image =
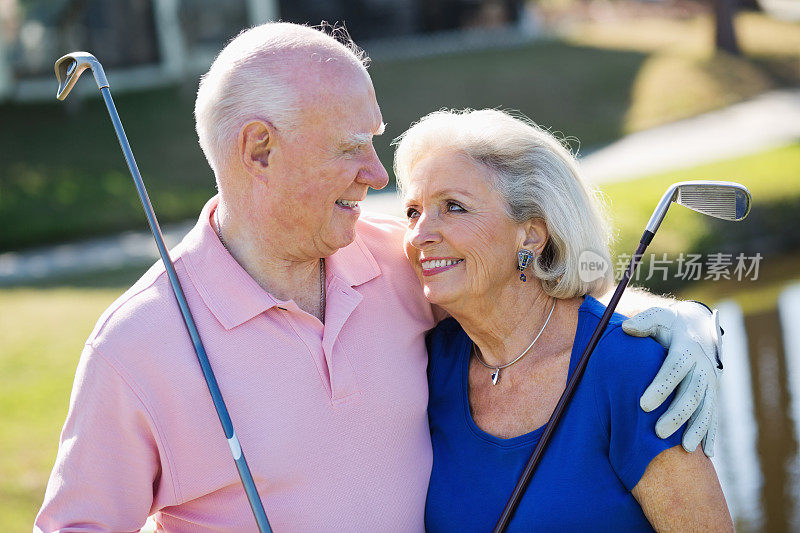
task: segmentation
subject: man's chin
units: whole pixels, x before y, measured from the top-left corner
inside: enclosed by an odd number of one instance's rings
[[[334,250],[333,253],[339,249],[345,248],[354,242],[356,237],[356,232],[354,224],[349,230],[345,228],[338,230],[333,238],[329,240],[331,246]]]

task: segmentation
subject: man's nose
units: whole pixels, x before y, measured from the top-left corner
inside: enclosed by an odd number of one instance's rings
[[[373,146],[370,146],[370,152],[369,159],[361,169],[358,180],[372,188],[378,190],[383,188],[388,184],[389,178],[388,173],[381,163]]]

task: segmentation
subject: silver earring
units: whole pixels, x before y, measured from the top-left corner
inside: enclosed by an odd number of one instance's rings
[[[518,267],[517,267],[520,272],[520,277],[521,281],[526,282],[527,280],[524,271],[530,264],[534,260],[535,256],[534,252],[528,249],[523,248],[518,251]]]

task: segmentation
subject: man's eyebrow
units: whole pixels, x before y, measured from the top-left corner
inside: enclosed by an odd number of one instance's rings
[[[382,122],[375,134],[362,132],[350,134],[345,139],[342,144],[346,146],[364,146],[369,144],[374,136],[381,135],[385,130],[385,123]]]

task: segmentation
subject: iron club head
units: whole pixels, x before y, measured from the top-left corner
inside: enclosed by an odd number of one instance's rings
[[[749,212],[751,204],[751,195],[746,187],[736,182],[722,181],[697,180],[675,183],[665,192],[647,224],[647,231],[654,234],[657,230],[672,202],[677,203],[695,211],[709,216],[732,221],[738,221],[744,219]]]
[[[96,82],[99,88],[109,87],[103,68],[99,61],[91,54],[87,52],[77,51],[63,56],[56,61],[54,68],[59,84],[56,97],[60,100],[64,100],[75,85],[81,74],[87,69],[92,70]]]
[[[735,182],[713,181],[691,181],[677,184],[677,195],[675,202],[688,208],[706,215],[730,221],[740,221],[748,215],[751,203],[751,195],[746,187]]]

